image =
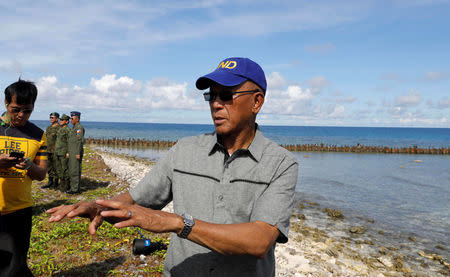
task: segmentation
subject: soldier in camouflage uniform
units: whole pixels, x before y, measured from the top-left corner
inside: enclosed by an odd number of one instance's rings
[[[50,114],[50,121],[51,125],[48,126],[46,130],[47,144],[47,149],[48,157],[47,155],[48,162],[47,160],[48,183],[40,188],[57,188],[58,184],[58,178],[56,170],[56,157],[54,154],[55,149],[56,135],[60,127],[58,122],[59,118],[59,113],[55,112]]]
[[[80,188],[81,170],[81,166],[83,154],[83,150],[84,138],[85,131],[83,127],[79,122],[81,113],[77,111],[73,111],[69,114],[71,115],[70,119],[73,126],[69,136],[68,153],[69,151],[69,167],[70,185],[70,189],[66,192],[69,194],[74,194],[79,193]]]
[[[60,180],[59,189],[60,191],[65,192],[69,189],[69,182],[68,159],[68,140],[71,130],[68,124],[70,119],[68,115],[63,114],[60,120],[60,124],[61,128],[59,129],[57,134],[55,146],[56,166],[58,176]]]

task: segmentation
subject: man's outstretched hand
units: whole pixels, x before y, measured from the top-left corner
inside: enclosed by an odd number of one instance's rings
[[[99,214],[109,222],[113,222],[115,227],[120,228],[133,226],[157,233],[172,232],[180,232],[184,225],[182,217],[178,215],[148,208],[135,204],[131,204],[110,200],[97,200],[94,202],[105,209]],[[114,221],[109,219],[114,218]]]
[[[85,217],[89,218],[91,222],[89,226],[89,234],[95,234],[97,229],[103,222],[103,217],[99,214],[103,209],[94,202],[87,202],[83,201],[75,204],[69,205],[63,205],[56,207],[50,209],[45,212],[52,215],[47,222],[58,222],[65,218],[65,217],[72,218],[77,216],[81,217]]]

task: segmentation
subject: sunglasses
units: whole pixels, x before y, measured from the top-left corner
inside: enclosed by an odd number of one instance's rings
[[[235,98],[234,95],[237,94],[248,94],[255,93],[261,91],[258,89],[254,89],[256,90],[238,91],[235,92],[231,91],[227,91],[211,92],[211,91],[204,93],[203,94],[205,101],[209,101],[209,102],[213,101],[219,96],[222,101],[227,101],[231,100]]]
[[[11,113],[17,114],[21,112],[25,114],[31,114],[33,111],[33,109],[23,109],[16,107],[11,107]]]

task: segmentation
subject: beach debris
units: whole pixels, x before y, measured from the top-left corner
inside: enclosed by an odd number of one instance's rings
[[[423,257],[427,258],[431,260],[435,260],[439,262],[443,265],[448,268],[450,268],[450,264],[446,261],[443,258],[443,257],[437,254],[431,253],[432,254],[428,254],[422,251],[419,251],[418,254]]]
[[[380,248],[379,246],[378,253],[382,255],[386,255],[388,251],[388,249],[383,246],[381,246]]]
[[[362,226],[354,226],[349,228],[349,232],[355,234],[364,234],[366,232],[367,228],[368,227]]]
[[[304,209],[305,208],[304,204],[300,203],[297,205],[298,210],[299,209]]]
[[[304,155],[303,158],[309,158],[309,156],[308,155]]]
[[[343,219],[344,217],[343,213],[339,210],[335,209],[332,209],[326,208],[322,211],[328,214],[328,216],[334,219]]]
[[[313,206],[320,206],[320,204],[315,202],[310,201],[306,203],[310,205]]]
[[[339,252],[335,249],[331,247],[329,249],[328,247],[325,251],[326,255],[327,254],[331,257],[338,258],[339,254]]]
[[[377,259],[380,263],[389,268],[390,268],[394,265],[393,264],[391,260],[388,256],[380,256],[382,257],[378,257]]]
[[[364,240],[364,244],[371,245],[375,245],[375,243],[371,240]]]
[[[291,227],[289,228],[291,228],[293,232],[300,233],[302,232],[303,228],[302,229],[302,224],[299,222],[291,222]]]
[[[413,162],[418,163],[422,163],[424,161],[420,160],[413,160]]]
[[[368,218],[361,216],[356,217],[361,220],[367,221],[367,222],[371,223],[375,223],[375,220],[371,218]]]
[[[411,271],[411,269],[407,267],[404,266],[403,258],[399,256],[396,256],[394,259],[393,264],[393,268],[397,271],[405,273],[410,273]]]
[[[306,220],[306,216],[304,214],[298,213],[300,214],[295,214],[294,213],[293,218],[295,218],[299,220]]]
[[[417,240],[415,236],[409,236],[408,239],[413,242],[417,242]]]
[[[140,263],[145,263],[146,261],[146,256],[141,254],[139,257],[140,261]]]

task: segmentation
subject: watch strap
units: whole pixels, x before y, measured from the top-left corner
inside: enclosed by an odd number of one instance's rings
[[[183,215],[184,226],[182,230],[178,235],[181,239],[182,238],[186,239],[190,233],[192,229],[192,228],[195,224],[194,218],[191,215],[187,214],[183,214],[182,217]]]

